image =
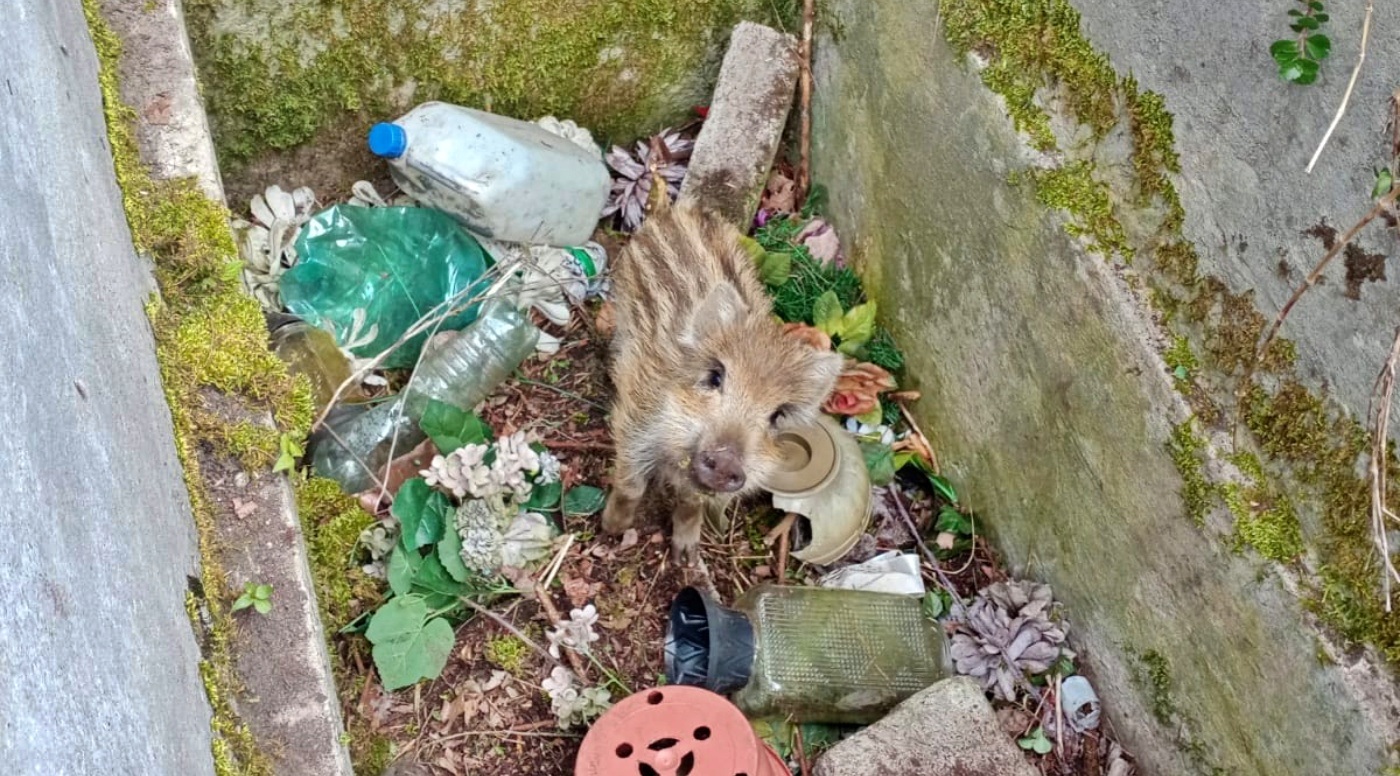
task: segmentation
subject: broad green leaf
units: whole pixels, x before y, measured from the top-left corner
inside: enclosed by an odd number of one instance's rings
[[[272,586],[268,584],[259,584],[254,589],[254,593],[255,597],[265,599],[270,598],[272,591]]]
[[[951,507],[945,505],[940,511],[938,519],[935,525],[935,530],[942,531],[964,536],[972,535],[972,523],[967,517]]]
[[[253,608],[260,614],[266,614],[271,610],[272,606],[271,602],[266,600],[258,599],[253,601]]]
[[[424,558],[421,566],[413,581],[413,586],[416,592],[424,592],[433,593],[451,598],[455,598],[469,592],[470,588],[453,578],[448,572],[437,554],[430,554]]]
[[[758,241],[748,236],[740,236],[740,243],[741,246],[754,262],[756,267],[761,267],[762,263],[767,255],[766,251]]]
[[[462,545],[460,535],[454,526],[449,525],[444,529],[444,534],[437,546],[437,556],[442,566],[456,582],[466,583],[471,576],[461,557]]]
[[[895,471],[897,472],[901,470],[911,462],[916,457],[914,453],[906,450],[895,454],[893,460]]]
[[[1283,80],[1291,82],[1298,82],[1303,76],[1303,70],[1302,65],[1306,63],[1302,60],[1295,60],[1281,65],[1280,70],[1280,76]]]
[[[1317,30],[1321,24],[1314,18],[1305,16],[1303,17],[1299,17],[1295,25],[1298,30]]]
[[[445,495],[429,487],[422,477],[407,480],[396,494],[391,513],[399,520],[401,527],[400,545],[412,549],[440,541],[445,524],[450,523],[451,506]]]
[[[877,309],[876,302],[868,302],[857,306],[846,312],[843,316],[839,334],[841,338],[841,352],[851,352],[846,350],[849,344],[855,349],[866,343],[873,334]]]
[[[1174,368],[1173,373],[1174,377],[1178,380],[1184,380],[1188,379],[1189,375],[1187,368],[1183,365],[1178,365]]]
[[[1377,172],[1376,182],[1372,194],[1372,198],[1379,198],[1390,192],[1394,185],[1394,181],[1391,172],[1385,168]]]
[[[473,414],[446,403],[434,399],[429,402],[419,423],[420,427],[433,441],[444,456],[468,444],[484,444],[491,440],[491,429],[479,418]]]
[[[606,500],[606,494],[603,490],[590,486],[582,485],[570,489],[563,497],[562,507],[564,514],[572,516],[586,516],[594,514],[602,509]]]
[[[1292,17],[1298,17],[1304,15],[1302,11],[1295,9],[1290,9],[1286,14]]]
[[[1291,39],[1277,41],[1271,46],[1270,51],[1272,57],[1281,65],[1290,63],[1294,60],[1298,58],[1298,49],[1296,41]]]
[[[792,256],[787,253],[767,253],[759,266],[760,278],[765,285],[776,287],[784,285],[790,277],[791,273]]]
[[[422,558],[417,549],[408,549],[400,545],[396,545],[389,557],[387,565],[387,575],[389,584],[394,593],[398,595],[408,594],[411,590],[413,580],[421,568]]]
[[[895,472],[893,464],[893,453],[889,446],[877,443],[867,442],[861,442],[860,445],[872,484],[878,486],[886,485],[893,480]]]
[[[1329,55],[1331,44],[1330,40],[1326,35],[1309,35],[1305,40],[1305,50],[1308,56],[1315,60],[1320,60],[1324,59]]]
[[[1306,85],[1315,82],[1319,71],[1319,66],[1317,62],[1306,60],[1298,60],[1296,65],[1300,70],[1301,74],[1295,79],[1297,83]]]
[[[390,600],[380,607],[371,618],[366,633],[366,638],[373,644],[377,644],[414,638],[421,631],[429,613],[427,605],[419,595],[401,595]]]
[[[526,511],[547,512],[558,509],[562,492],[562,482],[556,481],[542,485],[534,485],[529,498],[522,506]]]
[[[816,327],[830,336],[838,336],[843,319],[843,310],[839,299],[834,291],[828,290],[815,300],[813,310],[813,320]]]
[[[1330,19],[1329,15],[1323,13],[1315,14],[1313,18],[1320,23],[1327,23]]]
[[[455,639],[452,627],[445,619],[437,618],[424,622],[427,613],[425,602],[417,600],[412,614],[422,613],[412,627],[408,627],[408,620],[395,620],[394,624],[407,626],[394,631],[391,638],[382,631],[377,639],[372,633],[384,610],[396,602],[405,599],[399,598],[385,605],[371,622],[367,635],[373,644],[372,656],[386,690],[394,690],[409,686],[422,679],[431,679],[440,675],[453,648]]]
[[[1322,11],[1324,7],[1323,3],[1318,0],[1310,0],[1308,3],[1309,8],[1314,11]]]
[[[932,488],[947,501],[954,503],[958,502],[956,491],[948,480],[934,472],[930,463],[917,455],[912,462],[927,477]]]
[[[944,612],[945,608],[943,599],[936,591],[928,591],[923,599],[922,607],[923,615],[930,619],[937,620]]]
[[[231,608],[231,611],[236,612],[253,605],[253,600],[251,596],[244,592],[234,603]]]

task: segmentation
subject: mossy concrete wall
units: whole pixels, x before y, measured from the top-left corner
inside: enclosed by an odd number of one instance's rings
[[[1384,612],[1369,534],[1364,464],[1366,402],[1396,326],[1396,290],[1383,277],[1395,237],[1378,226],[1301,304],[1248,391],[1239,386],[1261,330],[1324,249],[1304,232],[1323,222],[1342,231],[1370,208],[1371,168],[1390,161],[1384,114],[1400,52],[1374,43],[1400,31],[1400,8],[1377,5],[1370,59],[1347,118],[1312,176],[1302,171],[1341,94],[1358,46],[1361,7],[1330,7],[1334,55],[1311,90],[1278,81],[1267,46],[1287,33],[1286,6],[1197,1],[1121,3],[1053,0],[830,0],[816,54],[815,178],[829,186],[831,215],[909,356],[907,382],[924,393],[917,412],[946,470],[1017,570],[1053,583],[1117,733],[1149,774],[1378,774],[1392,763],[1400,729],[1394,681],[1384,660],[1399,655],[1395,615]]]
[[[440,99],[531,120],[550,113],[576,120],[600,137],[626,142],[685,117],[692,107],[706,104],[730,28],[742,18],[790,25],[791,0],[584,0],[560,3],[543,0],[329,0],[188,0],[185,5],[220,157],[233,199],[287,176],[309,177],[311,185],[338,186],[371,168],[371,160],[359,148],[370,122],[389,118],[421,101]]]

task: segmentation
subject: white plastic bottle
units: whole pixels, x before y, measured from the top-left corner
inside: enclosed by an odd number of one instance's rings
[[[582,245],[590,238],[608,198],[611,181],[600,152],[590,155],[586,149],[535,124],[441,102],[423,103],[393,123],[377,123],[368,134],[370,152],[388,160],[392,177],[404,191],[422,203],[452,214],[474,233],[497,240],[567,247]]]

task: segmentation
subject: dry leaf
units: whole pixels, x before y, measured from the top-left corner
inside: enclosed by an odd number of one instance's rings
[[[638,544],[639,538],[639,532],[634,528],[630,528],[625,530],[621,538],[616,547],[618,552],[628,549]]]
[[[952,550],[956,542],[956,535],[950,532],[945,531],[939,533],[935,541],[936,545],[941,549],[948,550]]]
[[[794,181],[775,169],[771,172],[760,202],[760,208],[771,213],[791,213],[796,211],[796,186]]]
[[[772,576],[771,568],[767,565],[759,565],[754,568],[754,573],[757,578],[767,578]]]
[[[816,349],[824,351],[831,349],[832,343],[829,335],[819,329],[800,322],[785,323],[782,328],[783,335],[791,336],[805,342]]]
[[[590,599],[594,596],[601,585],[597,583],[590,583],[581,577],[571,577],[565,576],[563,580],[564,591],[573,607],[578,608],[585,606]]]

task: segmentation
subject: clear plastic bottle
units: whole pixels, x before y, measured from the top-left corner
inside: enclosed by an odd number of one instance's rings
[[[734,692],[733,701],[751,718],[782,717],[805,723],[867,724],[881,718],[891,707],[948,675],[943,634],[923,615],[919,598],[874,592],[761,584],[752,588],[728,610],[693,588],[684,589],[673,604],[666,648],[668,682],[702,686],[720,693]]]
[[[540,331],[508,301],[497,299],[485,303],[477,320],[443,344],[427,351],[406,391],[370,409],[341,408],[341,414],[327,422],[330,429],[313,436],[312,465],[317,474],[336,480],[348,494],[367,490],[375,482],[370,472],[381,472],[389,462],[391,446],[395,455],[406,453],[426,438],[418,423],[432,398],[471,411],[511,374],[535,348]]]
[[[321,411],[330,401],[338,387],[351,377],[350,361],[337,345],[333,336],[328,332],[301,320],[294,320],[274,329],[271,334],[272,348],[275,354],[287,364],[289,372],[306,376],[311,384],[317,411]],[[342,401],[353,402],[364,399],[358,392],[351,390],[342,393]]]
[[[535,124],[441,102],[427,102],[392,123],[377,123],[368,134],[370,152],[386,159],[395,182],[415,200],[450,213],[478,235],[502,241],[569,247],[585,244],[595,228],[611,188],[611,180],[600,151],[590,154],[586,149]]]

